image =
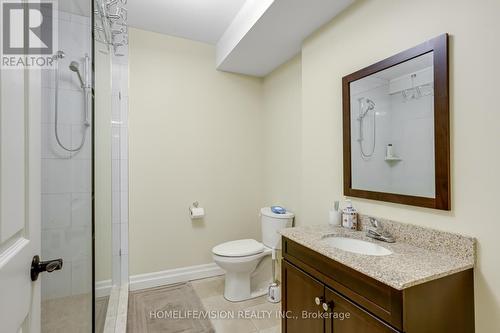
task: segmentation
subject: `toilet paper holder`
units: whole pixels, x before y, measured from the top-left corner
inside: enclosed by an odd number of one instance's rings
[[[199,203],[198,201],[194,201],[189,207],[189,212],[191,219],[199,219],[203,218],[205,214],[204,209],[204,208],[199,207]]]

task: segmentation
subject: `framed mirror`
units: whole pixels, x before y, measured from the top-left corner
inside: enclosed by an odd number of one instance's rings
[[[349,196],[431,208],[446,210],[450,210],[450,148],[449,125],[448,34],[444,34],[348,75],[343,78],[343,126],[344,194]]]

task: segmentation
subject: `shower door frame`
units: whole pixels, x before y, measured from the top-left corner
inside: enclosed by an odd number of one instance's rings
[[[90,13],[91,41],[90,46],[91,62],[91,101],[90,105],[91,123],[91,179],[91,241],[92,281],[92,333],[96,333],[96,315],[95,311],[96,293],[95,268],[95,49],[94,45],[95,41],[95,17],[94,13],[95,7],[95,0],[90,0]]]

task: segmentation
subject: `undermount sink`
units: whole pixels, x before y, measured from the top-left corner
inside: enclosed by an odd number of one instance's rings
[[[328,237],[324,239],[323,238],[322,242],[329,245],[344,251],[352,252],[358,254],[378,256],[383,256],[392,254],[392,251],[384,247],[377,244],[361,240],[343,237]]]

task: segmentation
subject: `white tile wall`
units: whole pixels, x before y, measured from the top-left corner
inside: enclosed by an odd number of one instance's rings
[[[112,185],[113,208],[112,212],[113,220],[113,284],[128,283],[128,56],[122,57],[113,57],[113,66],[112,75],[113,79],[112,90]]]
[[[92,284],[91,247],[91,143],[90,128],[83,128],[84,111],[82,91],[76,75],[68,69],[69,63],[74,60],[82,63],[85,54],[90,54],[90,23],[88,18],[67,13],[59,12],[59,48],[65,52],[66,57],[60,61],[59,79],[60,77],[58,131],[61,141],[68,147],[76,147],[81,141],[83,133],[87,132],[84,148],[79,153],[69,153],[58,146],[54,135],[55,75],[54,70],[43,70],[42,75],[42,197],[42,259],[64,258],[63,270],[42,276],[42,299],[49,299],[90,292]]]
[[[68,147],[77,147],[85,134],[85,144],[80,152],[72,153],[66,152],[57,145],[54,134],[54,110],[55,80],[54,71],[46,70],[42,72],[42,249],[43,259],[63,257],[64,261],[63,270],[42,278],[42,295],[44,299],[60,297],[90,292],[91,284],[91,142],[90,128],[83,127],[84,113],[82,91],[76,75],[68,70],[69,63],[74,60],[82,62],[85,54],[90,54],[90,40],[82,37],[89,37],[90,23],[88,18],[67,13],[59,12],[59,48],[65,52],[66,57],[60,61],[59,84],[60,89],[58,104],[59,111],[58,126],[61,141]],[[128,109],[128,57],[113,57],[112,132],[112,221],[113,283],[128,282]]]

